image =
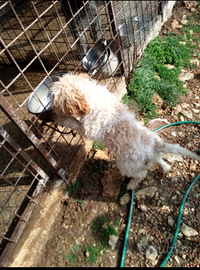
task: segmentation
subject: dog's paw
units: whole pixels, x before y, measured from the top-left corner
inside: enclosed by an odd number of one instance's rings
[[[164,173],[169,173],[167,172],[171,171],[171,166],[169,164],[165,163],[163,165],[162,163],[162,168]]]
[[[135,189],[137,185],[137,183],[133,177],[129,182],[127,186],[127,190],[130,190],[131,191]]]

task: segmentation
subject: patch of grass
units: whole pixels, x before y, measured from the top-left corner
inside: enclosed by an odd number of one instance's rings
[[[97,263],[97,260],[100,255],[101,250],[102,252],[102,247],[98,245],[90,244],[92,245],[84,246],[83,245],[83,250],[88,253],[88,256],[86,257],[86,261],[90,263]]]
[[[74,194],[77,188],[81,186],[81,183],[79,182],[77,182],[73,184],[71,182],[71,184],[67,186],[66,191],[68,191],[71,197],[75,198],[75,194]]]
[[[92,146],[91,150],[99,149],[100,150],[104,150],[105,148],[104,144],[103,143],[94,141]]]
[[[68,260],[68,261],[71,267],[72,265],[73,267],[73,263],[77,262],[79,260],[78,258],[79,252],[80,254],[80,249],[78,245],[75,243],[73,247],[72,247],[70,251],[66,252],[68,253],[66,255],[64,251],[62,253],[63,260]]]
[[[125,104],[129,105],[133,99],[136,101],[140,110],[143,114],[146,122],[150,119],[158,116],[157,111],[156,113],[157,106],[152,103],[152,99],[155,92],[163,99],[164,103],[163,107],[168,106],[171,108],[176,105],[177,105],[179,96],[187,94],[187,90],[183,87],[184,83],[178,79],[182,68],[195,68],[189,61],[192,57],[196,45],[192,45],[190,40],[191,36],[190,32],[191,28],[195,32],[200,31],[198,27],[191,25],[182,28],[187,38],[174,32],[168,32],[165,38],[162,38],[158,36],[148,44],[135,72],[133,78],[127,86],[127,92],[122,100]],[[170,69],[166,66],[168,64],[173,65],[175,68]],[[160,79],[155,77],[156,73]],[[186,45],[179,42],[186,42]]]
[[[106,222],[107,222],[107,221],[106,217],[98,217],[92,224],[91,226],[93,231],[95,234],[101,230],[102,225]]]
[[[104,172],[107,168],[108,170],[108,161],[106,160],[102,160],[98,158],[99,159],[95,160],[95,162],[89,166],[89,171],[92,173],[97,173],[102,176],[103,174],[104,176]]]
[[[102,227],[103,225],[107,220],[105,217],[98,217],[91,226],[94,233],[97,234],[98,234],[99,241],[100,241],[103,247],[104,248],[108,248],[109,235],[113,235],[117,236],[118,235],[116,230],[114,226],[116,226],[118,222],[119,225],[119,220],[117,219],[113,222],[110,224],[105,228]]]
[[[117,218],[113,221],[113,226],[115,226],[119,225],[120,220]]]

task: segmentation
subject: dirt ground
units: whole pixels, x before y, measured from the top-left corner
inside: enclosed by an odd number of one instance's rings
[[[90,156],[85,162],[76,180],[76,190],[66,192],[65,198],[62,202],[63,210],[53,228],[52,233],[44,249],[40,261],[34,266],[41,267],[115,267],[120,265],[127,221],[129,210],[130,192],[125,189],[129,179],[125,179],[122,185],[121,191],[128,200],[123,204],[116,198],[102,196],[103,188],[101,181],[104,175],[104,171],[115,171],[115,158],[109,151],[104,150],[107,160],[103,159],[99,160],[94,158],[95,151],[91,151]],[[141,198],[135,195],[124,267],[144,267],[159,266],[167,254],[173,238],[180,205],[183,196],[190,184],[200,172],[200,164],[195,160],[183,157],[179,157],[173,161],[168,161],[172,166],[172,171],[165,175],[156,168],[150,170],[146,179],[136,188],[135,192],[146,188],[155,187],[154,192],[151,196],[146,194]],[[200,195],[200,185],[198,181],[191,190],[188,196],[184,207],[181,226],[175,248],[166,266],[171,267],[187,267],[200,266],[200,211],[198,199]],[[83,246],[92,245],[96,247],[99,243],[99,239],[92,229],[93,222],[100,217],[106,217],[108,224],[118,219],[119,223],[116,228],[119,239],[116,244],[100,252],[96,262],[91,263],[86,261],[89,255],[84,251]],[[200,143],[199,139],[200,127],[196,125],[179,125],[160,131],[159,135],[171,143],[180,143],[180,145],[193,151],[200,149]],[[184,107],[187,112],[191,112],[190,119],[184,116],[184,120],[200,121],[200,98],[199,94],[200,84],[200,75],[199,66],[191,71],[195,76],[186,82],[188,89],[188,95],[180,98],[180,105]],[[171,31],[171,24],[174,19],[180,22],[184,14],[189,15],[200,14],[198,8],[192,11],[186,8],[185,3],[177,1],[173,9],[173,16],[165,23],[159,35],[165,35],[167,29]],[[183,120],[176,109],[171,111],[167,108],[161,110],[160,118],[166,119],[171,123]],[[78,247],[79,251],[76,259],[73,263],[67,255],[75,253],[74,246]],[[194,230],[192,236],[187,235],[182,228],[186,225]],[[156,254],[154,258],[147,255],[146,250],[153,248]],[[200,53],[200,43],[199,41],[195,57]],[[172,31],[182,32],[179,28]],[[138,116],[142,122],[142,117]]]

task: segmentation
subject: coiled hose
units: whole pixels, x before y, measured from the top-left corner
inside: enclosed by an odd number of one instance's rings
[[[173,240],[168,253],[166,257],[160,265],[160,267],[164,267],[167,262],[169,259],[174,248],[178,235],[183,209],[187,196],[191,189],[200,178],[200,174],[199,174],[190,185],[186,191],[183,197],[179,210],[179,212],[177,220],[176,228]],[[128,218],[126,231],[124,240],[124,244],[123,248],[121,261],[120,266],[121,267],[125,266],[124,265],[125,257],[126,253],[126,249],[128,238],[131,221],[132,212],[133,206],[134,196],[135,190],[133,190],[131,194],[131,199],[129,213]],[[196,124],[200,125],[200,122],[192,121],[181,121],[183,122],[178,122],[167,125],[165,125],[153,131],[156,132],[165,128],[177,125],[184,124]]]

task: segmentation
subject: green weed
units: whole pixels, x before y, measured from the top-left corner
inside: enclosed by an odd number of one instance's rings
[[[75,243],[73,247],[72,247],[70,251],[68,251],[66,255],[63,250],[63,253],[62,251],[63,260],[68,260],[68,261],[71,267],[72,265],[73,267],[73,263],[77,262],[79,260],[78,258],[79,252],[80,254],[80,249],[78,245]]]
[[[81,183],[79,182],[77,182],[73,184],[71,182],[71,184],[67,186],[66,191],[68,191],[71,197],[75,198],[75,194],[74,194],[77,188],[81,186]]]
[[[108,248],[109,235],[116,235],[117,237],[117,232],[114,226],[117,226],[115,225],[119,224],[119,220],[117,219],[113,222],[110,224],[105,228],[102,227],[103,225],[107,220],[105,217],[98,217],[91,226],[94,233],[97,234],[98,234],[99,241],[100,241],[103,247],[104,248]]]
[[[108,170],[108,161],[106,160],[102,160],[98,158],[99,159],[95,160],[95,162],[89,166],[89,171],[92,173],[97,173],[102,176],[103,174],[104,176],[104,172],[107,168]]]
[[[86,261],[90,263],[97,263],[97,260],[99,256],[101,251],[102,251],[102,247],[98,245],[96,245],[90,244],[92,245],[84,246],[83,245],[83,250],[86,252],[88,252],[88,257],[86,257]]]
[[[184,83],[178,79],[182,68],[194,68],[194,65],[191,65],[189,61],[192,57],[196,45],[192,45],[190,40],[191,36],[190,32],[191,28],[195,33],[200,31],[199,27],[191,25],[182,28],[187,38],[187,39],[182,35],[172,32],[168,32],[165,38],[157,37],[148,44],[135,72],[133,78],[127,86],[127,92],[122,100],[125,104],[129,105],[133,99],[136,101],[147,122],[151,118],[157,117],[158,115],[156,111],[157,106],[152,103],[152,98],[155,92],[163,99],[164,103],[163,107],[168,106],[171,108],[178,103],[178,99],[181,95],[188,94],[184,87],[183,88]],[[174,68],[170,69],[166,66],[167,64],[174,65]],[[155,77],[155,74],[159,74],[160,80]],[[186,45],[179,42],[181,41],[185,41]]]
[[[103,143],[94,141],[92,146],[91,150],[99,149],[100,150],[104,150],[105,148],[104,144]]]
[[[98,217],[92,224],[91,226],[93,231],[95,234],[100,231],[102,226],[107,220],[105,217]]]

